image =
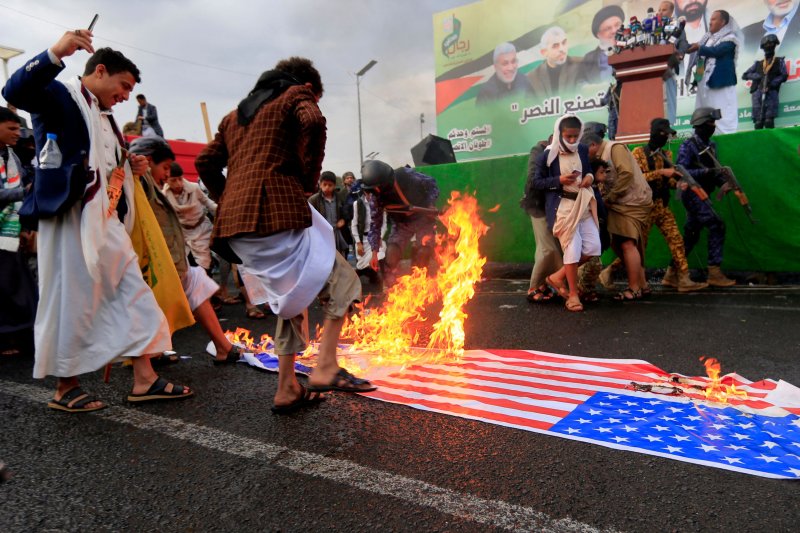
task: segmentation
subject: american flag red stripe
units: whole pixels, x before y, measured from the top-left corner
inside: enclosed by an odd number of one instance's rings
[[[521,350],[468,351],[459,362],[418,364],[402,369],[372,367],[365,377],[380,387],[365,396],[414,408],[586,442],[611,448],[647,454],[772,478],[800,479],[800,407],[800,389],[784,381],[764,380],[752,382],[736,374],[723,375],[720,382],[747,393],[747,400],[731,398],[729,405],[706,401],[702,389],[712,381],[706,376],[683,376],[668,373],[645,361],[579,357]],[[277,356],[262,353],[244,355],[248,363],[259,368],[275,371],[278,365]],[[634,390],[630,382],[662,386],[665,393],[679,385],[684,394],[676,396]],[[369,358],[369,354],[351,353],[345,357],[355,360]],[[296,372],[307,373],[312,370],[297,361],[295,367]]]
[[[589,358],[523,350],[476,350],[466,352],[461,362],[411,366],[400,372],[373,378],[379,390],[365,395],[376,399],[415,406],[419,408],[527,428],[526,419],[536,428],[546,430],[597,392],[625,391],[629,394],[654,394],[632,392],[630,382],[667,384],[673,375],[645,361]],[[770,380],[751,382],[736,374],[723,377],[724,384],[735,384],[737,388],[747,392],[748,399],[730,398],[730,404],[760,410],[773,407],[764,399],[776,383]],[[696,384],[708,384],[712,381],[704,376],[687,378]],[[695,400],[704,399],[702,392],[687,390],[686,396]]]

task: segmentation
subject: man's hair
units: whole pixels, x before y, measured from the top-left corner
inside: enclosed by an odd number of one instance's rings
[[[603,140],[598,134],[591,131],[586,131],[583,135],[579,143],[586,145],[597,144],[602,144]]]
[[[178,163],[173,161],[170,168],[170,177],[182,177],[184,173],[182,168]]]
[[[138,100],[145,100],[146,102],[146,98],[144,94],[139,94],[134,97]]]
[[[125,72],[129,72],[137,83],[141,82],[139,70],[133,62],[127,58],[122,53],[107,47],[96,50],[87,62],[83,76],[90,76],[100,64],[104,65],[108,73],[112,75]]]
[[[493,63],[496,63],[499,57],[504,54],[512,53],[516,53],[517,51],[514,45],[508,42],[505,42],[497,45],[493,53]]]
[[[5,107],[0,107],[0,123],[9,122],[14,122],[21,125],[21,118],[15,113],[9,109]]]
[[[320,177],[320,183],[324,181],[328,181],[331,182],[336,183],[336,174],[331,171],[323,171]]]
[[[312,61],[306,58],[295,56],[279,61],[274,68],[277,70],[290,74],[300,82],[304,84],[310,83],[314,93],[320,96],[323,94],[323,86],[319,72],[314,66]]]
[[[717,10],[726,25],[730,22],[730,13],[724,10]]]
[[[168,146],[161,146],[154,149],[151,155],[154,164],[158,164],[166,160],[175,160],[175,155],[171,148],[167,145]]]
[[[561,27],[557,26],[553,26],[546,30],[543,34],[540,41],[539,49],[549,48],[551,42],[558,38],[562,38],[562,39],[566,37],[566,33]]]
[[[574,116],[568,116],[561,121],[559,125],[559,131],[562,132],[567,129],[572,128],[579,129],[583,126],[579,118]]]

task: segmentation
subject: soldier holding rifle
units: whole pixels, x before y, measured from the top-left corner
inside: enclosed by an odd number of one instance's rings
[[[708,195],[720,186],[720,193],[724,194],[731,190],[726,172],[715,165],[716,144],[711,140],[716,128],[716,121],[721,118],[721,110],[708,107],[700,107],[693,112],[690,122],[694,129],[694,134],[682,143],[679,150],[677,161]],[[713,209],[708,201],[704,201],[696,194],[685,190],[681,195],[687,214],[684,230],[685,253],[687,258],[699,240],[700,234],[703,228],[708,228],[708,284],[717,287],[727,287],[735,285],[735,281],[727,278],[720,268],[723,258],[723,251],[725,236],[725,224]]]

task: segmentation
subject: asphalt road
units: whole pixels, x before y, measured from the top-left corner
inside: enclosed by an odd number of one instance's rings
[[[197,397],[189,401],[134,407],[123,402],[131,380],[129,369],[115,367],[108,385],[97,372],[82,383],[113,406],[96,414],[71,416],[45,408],[54,381],[32,381],[30,359],[0,359],[0,460],[7,462],[15,477],[0,486],[0,531],[489,531],[701,531],[730,529],[740,531],[796,531],[800,520],[800,483],[767,479],[416,410],[346,394],[333,394],[325,404],[281,418],[269,413],[277,377],[245,367],[212,367],[203,351],[208,340],[196,326],[175,335],[175,348],[188,358],[162,372],[165,377],[185,382],[197,389]],[[724,372],[735,371],[750,379],[780,378],[800,386],[799,348],[800,286],[738,288],[685,295],[659,291],[650,300],[626,305],[604,299],[580,314],[569,313],[559,304],[531,305],[524,300],[525,280],[484,281],[468,309],[466,348],[520,348],[594,357],[643,358],[668,371],[701,375],[700,355],[720,358]],[[274,333],[274,320],[245,320],[243,309],[227,307],[222,310],[223,327],[246,326],[256,333]]]

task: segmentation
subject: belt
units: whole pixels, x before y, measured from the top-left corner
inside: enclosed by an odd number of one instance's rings
[[[574,192],[568,192],[564,191],[561,193],[561,197],[564,198],[572,200],[577,200],[578,196],[578,193]]]

